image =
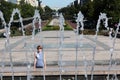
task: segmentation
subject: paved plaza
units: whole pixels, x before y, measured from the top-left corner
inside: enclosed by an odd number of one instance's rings
[[[59,67],[60,57],[59,53],[62,53],[62,59],[61,57],[63,71],[63,74],[74,74],[74,72],[72,73],[70,72],[75,71],[75,69],[76,53],[76,37],[74,32],[72,31],[65,31],[64,34],[64,39],[62,49],[63,50],[59,51],[60,35],[59,31],[44,31],[40,33],[39,33],[36,35],[34,40],[30,37],[32,36],[21,37],[23,36],[15,37],[11,37],[10,39],[10,43],[9,47],[11,50],[12,57],[14,70],[16,73],[16,75],[23,75],[27,74],[24,72],[27,71],[27,65],[29,64],[31,65],[30,70],[32,75],[41,75],[37,73],[39,73],[39,70],[34,71],[33,66],[34,57],[34,53],[36,50],[36,46],[40,44],[41,45],[43,45],[43,51],[46,56],[47,65],[46,70],[46,74],[48,75],[52,74],[55,75],[59,74]],[[109,51],[112,45],[112,44],[108,36],[98,36],[96,52],[95,57],[95,66],[96,74],[106,74],[109,72],[105,72],[108,68],[110,57],[110,51]],[[84,37],[81,41],[78,37],[78,51],[77,49],[78,55],[77,54],[78,62],[78,74],[84,74],[84,57],[86,57],[86,60],[88,68],[88,73],[90,74],[92,57],[94,46],[95,46],[94,37],[93,35],[84,35]],[[5,37],[4,39],[0,39],[0,46],[1,44],[0,51],[0,55],[1,66],[3,62],[5,66],[3,70],[2,66],[1,69],[4,73],[5,71],[4,75],[9,75],[12,73],[7,73],[11,70],[9,66],[10,66],[10,59],[9,55],[10,51],[5,51],[4,45],[5,47]],[[116,39],[115,50],[113,56],[113,63],[116,59],[117,65],[118,66],[113,66],[111,67],[111,71],[112,73],[116,72],[120,74],[119,68],[120,60],[120,39],[118,38]],[[64,70],[65,71],[67,72],[64,73]],[[19,73],[20,71],[21,73],[21,74]]]

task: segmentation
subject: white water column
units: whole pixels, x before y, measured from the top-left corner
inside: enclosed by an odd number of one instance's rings
[[[6,48],[6,46],[5,44],[5,49],[2,56],[3,56],[1,60],[2,64],[0,65],[2,66],[1,70],[0,79],[3,80],[3,73],[4,71],[3,70],[5,65],[4,62],[5,64],[4,60],[6,51],[5,52]],[[2,26],[3,24],[5,31],[7,27],[6,26],[6,22],[3,16],[3,14],[0,10],[0,17],[2,22]],[[4,42],[6,43],[6,41]]]
[[[38,28],[38,32],[41,32],[42,31],[41,24],[41,18],[39,12],[39,10],[35,10],[35,12],[33,18],[32,25],[33,29],[32,34],[32,38],[33,40],[35,36],[35,32],[36,28],[35,23],[38,23],[39,27]]]
[[[59,23],[60,31],[59,29],[60,34],[59,32],[60,36],[59,34],[60,38],[59,47],[59,66],[60,76],[60,80],[62,80],[62,74],[63,70],[62,63],[62,55],[63,57],[62,51],[64,38],[64,23],[65,21],[63,16],[61,12],[59,15]]]
[[[117,63],[116,61],[113,63],[111,62],[114,60],[116,60],[116,56],[117,56],[115,52],[114,54],[115,46],[115,44],[118,32],[118,31],[120,27],[120,21],[117,25],[117,28],[114,33],[112,32],[114,31],[113,28],[110,28],[109,35],[111,45],[112,44],[109,51],[110,53],[110,58],[109,62],[108,71],[109,71],[107,76],[107,80],[111,80],[110,78],[110,74],[109,73],[111,69],[112,66],[116,67]],[[118,75],[116,73],[112,75],[116,78],[112,80],[117,80],[118,80],[117,76]],[[113,55],[115,55],[115,58],[113,60]],[[112,35],[112,34],[116,34],[113,36]]]
[[[11,32],[10,34],[11,23],[13,22],[14,15],[17,14],[18,14],[21,25],[21,29],[22,31],[23,37],[25,37],[25,33],[23,24],[21,15],[19,10],[16,8],[17,9],[13,9],[13,10],[10,20],[8,24],[8,27],[6,29],[6,35],[5,33],[6,37],[6,42],[7,40],[6,44],[8,49],[10,60],[11,69],[12,75],[12,80],[14,80],[14,71],[13,66],[12,53],[10,47],[10,36]]]
[[[76,55],[75,68],[75,80],[78,80],[77,76],[78,70],[78,50],[79,46],[82,47],[83,45],[82,41],[83,37],[84,25],[83,21],[84,23],[84,16],[81,12],[81,10],[78,14],[76,22],[77,22],[77,26],[76,37]],[[83,53],[84,68],[85,66],[85,76],[86,80],[88,79],[87,76],[87,70],[86,67],[87,69],[86,65],[87,66],[86,62],[86,58]],[[79,45],[79,41],[80,39],[80,43]],[[82,54],[83,52],[82,51],[81,49]]]
[[[96,51],[97,44],[97,40],[98,36],[97,38],[100,26],[101,20],[105,21],[103,22],[106,29],[109,30],[108,25],[108,19],[105,13],[100,13],[99,18],[97,22],[96,29],[95,39],[94,42],[95,40],[95,45],[93,50],[92,59],[92,63],[91,76],[91,80],[93,80],[94,69],[94,65],[95,61],[94,63]]]
[[[37,44],[40,45],[43,47],[42,51],[43,53],[44,54],[44,46],[42,40],[42,35],[40,34],[42,31],[41,22],[41,20],[42,22],[41,17],[39,13],[39,10],[35,10],[35,12],[33,18],[32,24],[33,28],[32,35],[32,39],[34,42],[35,38],[35,32],[36,28],[35,24],[38,23],[38,27],[37,25],[38,29],[39,36],[37,33],[38,38],[40,39],[40,43]],[[43,79],[46,80],[45,73],[45,68],[44,66],[43,73]],[[32,47],[33,47],[34,49],[35,45],[34,43]],[[43,57],[45,56],[43,54]]]

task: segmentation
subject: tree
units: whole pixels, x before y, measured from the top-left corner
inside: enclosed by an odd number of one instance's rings
[[[93,20],[94,18],[94,11],[93,2],[89,1],[88,2],[84,4],[81,8],[82,13],[83,13],[87,20]]]
[[[117,23],[120,18],[120,0],[104,0],[104,3],[105,7],[104,12],[108,14],[109,17],[112,17],[112,19],[115,23],[117,20]]]
[[[19,5],[19,8],[21,12],[22,17],[25,18],[29,17],[33,17],[35,9],[35,7],[34,7],[29,4],[22,4],[24,5]]]
[[[18,3],[21,5],[25,5],[25,0],[22,0]]]
[[[3,12],[4,16],[4,17],[7,23],[9,21],[14,7],[15,8],[18,6],[16,4],[5,2],[7,1],[1,1],[0,10]]]
[[[42,19],[44,20],[49,19],[52,17],[52,13],[53,11],[49,6],[45,6],[44,8],[45,10],[42,15]]]
[[[75,14],[79,13],[78,12],[78,11],[75,7],[74,5],[70,5],[72,6],[68,6],[63,8],[58,11],[61,12],[64,14],[65,19],[73,19]]]

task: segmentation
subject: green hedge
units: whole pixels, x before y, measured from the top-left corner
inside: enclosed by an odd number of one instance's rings
[[[53,30],[59,30],[60,29],[59,26],[54,26],[48,25],[44,27],[43,28],[42,30],[44,31]],[[65,26],[64,24],[64,30],[72,30],[72,28],[66,24]]]

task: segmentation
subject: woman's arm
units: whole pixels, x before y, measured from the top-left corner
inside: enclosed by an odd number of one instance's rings
[[[46,70],[46,57],[44,53],[44,66]]]
[[[34,69],[36,69],[36,65],[37,59],[36,58],[36,54],[34,52]]]

